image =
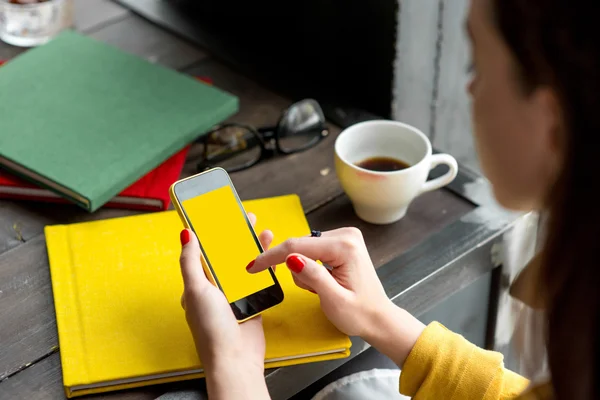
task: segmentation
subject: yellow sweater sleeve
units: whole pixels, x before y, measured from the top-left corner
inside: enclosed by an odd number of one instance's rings
[[[528,380],[504,368],[502,354],[481,349],[469,342],[463,337],[450,331],[439,323],[434,322],[427,327],[421,335],[408,357],[403,367],[400,379],[400,392],[414,400],[435,399],[464,399],[483,400],[510,399],[515,398],[526,389],[529,384]]]

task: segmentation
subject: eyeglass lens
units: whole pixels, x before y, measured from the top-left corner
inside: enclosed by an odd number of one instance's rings
[[[207,155],[203,163],[206,168],[220,167],[230,171],[236,170],[255,163],[261,157],[261,148],[259,140],[253,132],[246,128],[235,126],[226,126],[210,134],[207,140]]]
[[[325,124],[325,119],[321,108],[317,102],[311,99],[307,99],[296,103],[287,110],[281,119],[278,126],[279,146],[284,152],[291,152],[304,149],[313,145],[319,140],[323,132]]]

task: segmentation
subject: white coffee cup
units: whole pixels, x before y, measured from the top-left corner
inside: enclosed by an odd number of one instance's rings
[[[458,171],[457,161],[448,154],[432,154],[432,147],[428,138],[417,128],[397,121],[381,120],[374,120],[356,124],[344,130],[338,137],[335,144],[335,164],[338,177],[344,190],[349,197],[358,216],[369,223],[380,224],[394,223],[404,217],[411,202],[422,193],[440,188],[452,182]],[[408,168],[395,171],[381,172],[360,168],[357,164],[374,157],[383,157],[395,159],[408,164]],[[427,181],[430,170],[441,164],[449,165],[449,171],[441,177]]]

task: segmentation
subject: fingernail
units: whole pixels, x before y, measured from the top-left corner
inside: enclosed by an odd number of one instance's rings
[[[186,229],[185,229],[181,231],[180,235],[180,239],[182,247],[186,245],[190,240],[190,234],[188,230]]]
[[[291,270],[295,273],[300,273],[303,269],[305,265],[305,263],[303,259],[302,259],[298,256],[291,256],[286,259],[286,264],[290,270]]]
[[[252,268],[255,263],[255,260],[252,260],[246,267],[246,269],[247,271]]]

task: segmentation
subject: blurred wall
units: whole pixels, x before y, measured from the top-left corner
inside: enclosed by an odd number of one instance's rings
[[[437,149],[451,153],[463,164],[475,170],[479,170],[477,158],[473,143],[470,116],[470,105],[466,90],[468,79],[467,68],[470,58],[470,49],[464,25],[468,10],[469,0],[399,0],[397,23],[396,58],[394,65],[394,72],[392,114],[393,118],[417,126],[428,135]]]

